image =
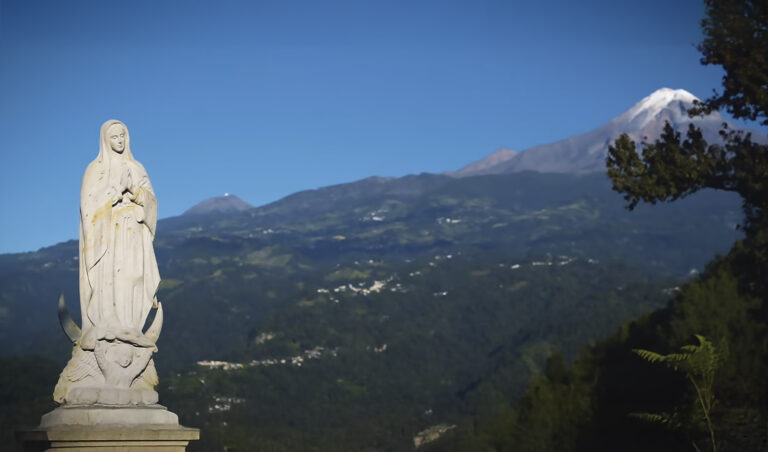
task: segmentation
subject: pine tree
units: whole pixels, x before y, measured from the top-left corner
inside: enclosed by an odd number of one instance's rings
[[[768,145],[753,142],[751,135],[729,130],[725,123],[720,131],[723,143],[707,143],[699,129],[691,125],[684,138],[667,123],[662,134],[653,142],[642,142],[642,151],[638,153],[636,144],[624,133],[608,148],[607,169],[615,190],[623,194],[631,211],[640,201],[651,203],[673,201],[706,188],[733,191],[741,196],[745,218],[742,226],[746,234],[746,250],[742,264],[747,277],[746,291],[768,297],[768,179]],[[723,90],[710,98],[696,103],[689,112],[690,116],[704,115],[723,108],[736,118],[755,121],[768,126],[768,2],[747,0],[705,0],[707,16],[702,22],[705,39],[698,47],[702,54],[701,64],[722,66],[725,71],[722,81]]]

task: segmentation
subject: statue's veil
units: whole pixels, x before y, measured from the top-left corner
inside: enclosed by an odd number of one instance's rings
[[[125,132],[125,148],[122,154],[127,159],[134,160],[130,147],[130,135],[128,130],[124,123],[118,120],[107,120],[101,127],[100,136],[100,148],[97,160],[101,162],[105,159],[108,163],[113,153],[111,147],[110,141],[107,135],[108,130],[112,125],[117,124],[121,125]]]

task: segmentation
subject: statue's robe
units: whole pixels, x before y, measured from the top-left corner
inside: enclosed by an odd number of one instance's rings
[[[84,175],[81,194],[80,221],[80,295],[83,326],[82,347],[88,349],[105,333],[125,330],[139,336],[153,304],[160,279],[152,244],[157,220],[157,202],[146,172],[142,165],[127,155],[113,153],[107,158],[98,158],[89,165]],[[115,202],[116,193],[110,187],[120,187],[121,180],[132,180],[135,201],[130,201],[128,193],[122,194],[122,200]]]

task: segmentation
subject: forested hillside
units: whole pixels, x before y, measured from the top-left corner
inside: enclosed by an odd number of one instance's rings
[[[241,352],[228,354],[226,362],[206,363],[163,382],[163,401],[183,415],[185,423],[202,426],[207,435],[195,448],[202,451],[226,446],[237,450],[302,449],[311,445],[318,450],[408,450],[417,432],[437,424],[464,424],[480,413],[493,413],[501,401],[518,399],[531,376],[542,371],[547,356],[557,352],[571,357],[584,345],[607,334],[619,322],[660,306],[671,286],[649,281],[624,265],[612,262],[598,263],[564,256],[544,258],[540,261],[512,260],[490,253],[472,255],[460,254],[434,256],[392,266],[378,261],[342,268],[317,278],[302,279],[305,286],[290,303],[283,304],[255,323]]]
[[[681,347],[696,343],[695,335],[704,335],[717,350],[713,390],[715,401],[711,414],[719,450],[763,450],[766,445],[766,391],[764,382],[768,372],[765,362],[768,340],[764,299],[744,292],[742,288],[747,281],[740,270],[740,262],[749,252],[740,242],[730,254],[711,263],[704,274],[675,291],[666,307],[633,321],[624,323],[619,330],[606,339],[578,354],[570,367],[566,356],[555,353],[548,358],[541,374],[533,378],[521,401],[498,407],[494,414],[445,437],[428,450],[492,450],[551,451],[615,450],[642,451],[654,449],[667,450],[692,450],[693,442],[702,450],[712,450],[705,420],[701,413],[697,395],[685,373],[645,361],[631,350],[648,349],[664,354],[677,352]],[[631,415],[631,413],[658,413],[668,417],[665,421],[650,422]]]
[[[740,216],[737,197],[708,191],[677,205],[626,212],[603,174],[579,175],[527,173],[457,179],[431,175],[410,176],[400,179],[374,179],[297,194],[276,203],[245,212],[203,216],[183,216],[160,221],[155,247],[162,278],[159,295],[168,312],[161,343],[171,351],[157,363],[163,369],[175,369],[201,359],[217,359],[239,345],[263,312],[301,296],[300,282],[311,289],[313,280],[337,267],[354,268],[354,262],[381,261],[396,268],[405,260],[428,256],[491,251],[509,260],[530,261],[566,255],[570,258],[623,261],[643,274],[687,276],[691,270],[701,270],[705,262],[723,251],[741,234],[736,229]],[[0,256],[0,344],[7,353],[41,353],[61,361],[67,359],[69,345],[58,326],[55,312],[58,295],[63,292],[75,319],[79,317],[77,243],[72,241],[30,253]],[[340,278],[338,284],[356,282]]]
[[[217,450],[224,446],[253,451],[265,446],[318,444],[330,448],[409,449],[420,431],[442,425],[461,427],[477,417],[486,418],[522,394],[531,375],[540,374],[552,352],[574,357],[581,347],[609,334],[615,325],[662,306],[677,284],[737,238],[738,206],[735,198],[708,191],[673,209],[646,209],[636,213],[626,212],[604,176],[526,173],[461,178],[425,175],[394,179],[375,179],[296,194],[277,203],[249,211],[176,217],[159,223],[156,248],[162,279],[159,295],[167,313],[156,362],[161,375],[161,401],[180,414],[184,423],[204,428],[199,450]],[[68,357],[70,346],[56,322],[55,301],[62,291],[78,320],[76,243],[71,241],[32,253],[0,256],[0,275],[3,312],[0,338],[7,353],[44,355],[61,363]],[[34,396],[44,404],[60,370],[57,366],[24,368],[33,361],[21,361],[13,370],[41,384]],[[9,433],[16,422],[36,422],[33,415],[6,418]],[[2,404],[12,414],[23,400],[9,395]]]
[[[548,358],[543,375],[535,376],[521,401],[499,409],[494,416],[445,435],[431,446],[435,450],[596,451],[633,450],[762,451],[768,447],[768,394],[765,383],[768,372],[768,171],[768,147],[724,126],[721,132],[725,145],[708,143],[694,126],[683,135],[668,125],[660,136],[639,145],[623,134],[610,148],[607,166],[615,190],[624,195],[630,210],[642,203],[675,202],[708,187],[736,193],[742,198],[745,238],[737,242],[726,256],[712,260],[705,272],[673,293],[667,307],[623,325],[613,336],[583,350],[570,365],[557,353]],[[695,116],[724,108],[735,117],[768,125],[768,3],[739,0],[723,1],[706,0],[707,16],[702,22],[705,38],[699,46],[703,63],[724,67],[723,89],[688,112]]]

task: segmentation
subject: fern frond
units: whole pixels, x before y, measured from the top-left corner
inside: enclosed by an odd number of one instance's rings
[[[660,362],[664,362],[666,359],[665,355],[660,354],[649,350],[641,349],[633,349],[632,351],[643,359],[652,363]]]
[[[630,413],[629,417],[642,420],[647,422],[656,423],[666,424],[670,423],[669,417],[656,413]]]
[[[723,359],[720,353],[727,353],[727,341],[722,340],[717,348],[703,336],[695,334],[698,345],[692,344],[682,346],[679,352],[666,355],[642,349],[633,349],[633,352],[650,363],[663,363],[677,371],[683,371],[695,391],[701,412],[707,424],[713,451],[717,450],[714,428],[712,424],[711,411],[716,401],[714,391],[715,374]],[[677,412],[673,415],[652,413],[631,413],[630,417],[668,426],[683,425],[678,420]],[[694,441],[693,445],[696,450],[700,450]]]
[[[690,359],[691,355],[690,353],[672,353],[664,356],[664,361],[667,362],[683,362],[689,359]]]
[[[672,414],[666,413],[629,413],[629,417],[641,420],[647,422],[662,425],[673,429],[681,426],[677,413]]]

